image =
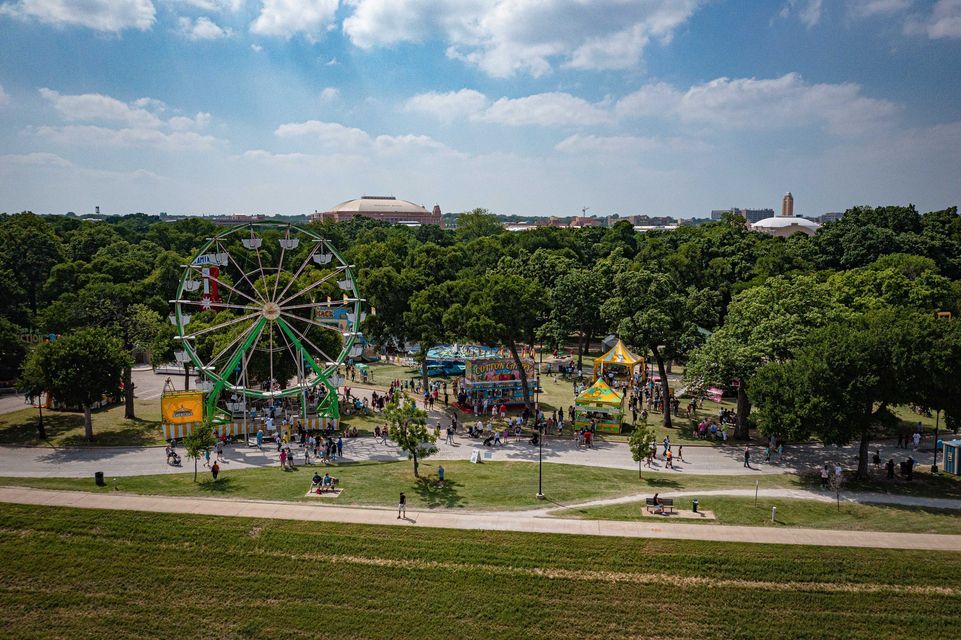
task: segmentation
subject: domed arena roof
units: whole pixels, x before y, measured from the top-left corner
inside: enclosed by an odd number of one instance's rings
[[[797,233],[802,233],[809,236],[815,235],[820,226],[818,223],[802,218],[789,215],[783,215],[763,219],[751,225],[751,229],[770,235],[781,237],[789,237]]]
[[[821,226],[817,223],[803,218],[791,216],[776,216],[763,219],[752,225],[752,228],[766,228],[770,229],[781,228],[785,228],[793,226],[801,227],[812,230],[816,230]]]
[[[407,213],[425,214],[429,213],[425,208],[405,200],[400,200],[391,196],[363,196],[363,197],[343,202],[333,207],[330,212],[359,212],[409,214]]]

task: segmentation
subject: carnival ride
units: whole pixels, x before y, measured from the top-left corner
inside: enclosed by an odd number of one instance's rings
[[[297,399],[303,419],[311,412],[320,417],[338,419],[339,411],[336,388],[340,383],[339,366],[362,353],[360,325],[366,317],[351,266],[341,257],[328,240],[301,226],[270,223],[252,223],[233,227],[211,238],[183,269],[170,319],[175,326],[182,349],[176,354],[179,362],[193,364],[202,379],[200,387],[205,394],[204,413],[207,420],[226,421],[240,411],[246,416],[248,400],[273,402]]]

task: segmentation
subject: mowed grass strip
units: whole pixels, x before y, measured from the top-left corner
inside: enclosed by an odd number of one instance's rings
[[[0,478],[0,484],[56,489],[77,489],[102,492],[111,491],[178,496],[221,497],[272,500],[294,500],[345,505],[396,505],[400,491],[406,492],[413,508],[444,508],[477,510],[543,508],[545,503],[536,499],[538,484],[538,465],[524,462],[489,462],[474,464],[464,461],[440,461],[429,459],[420,465],[421,478],[414,478],[411,462],[368,462],[333,465],[300,466],[294,471],[283,471],[278,467],[231,471],[226,463],[218,480],[213,482],[208,471],[201,469],[198,483],[194,482],[192,473],[107,478],[106,487],[97,488],[92,478]],[[543,487],[550,501],[559,506],[601,498],[650,492],[702,488],[753,488],[756,478],[765,487],[797,488],[799,480],[792,476],[762,476],[758,478],[734,476],[649,476],[639,481],[636,471],[592,467],[581,465],[543,464]],[[304,498],[315,469],[322,475],[327,471],[339,479],[343,492],[337,499]],[[440,463],[445,467],[445,484],[438,487],[437,468]],[[185,459],[185,468],[192,468],[193,462]]]
[[[868,504],[841,502],[840,509],[834,502],[781,498],[760,498],[755,506],[754,498],[707,496],[699,500],[699,510],[713,512],[716,519],[697,519],[662,517],[655,522],[694,524],[716,524],[770,527],[788,527],[897,532],[926,533],[961,535],[961,510],[939,509],[911,506]],[[639,521],[651,522],[651,518],[641,514],[646,510],[644,501],[591,507],[578,507],[551,512],[552,516],[602,520]],[[675,499],[675,507],[690,510],[693,495]],[[776,520],[772,522],[772,506],[777,508]]]
[[[961,554],[939,554],[935,563],[927,552],[893,551],[554,536],[497,532],[468,532],[399,527],[378,527],[5,505],[0,515],[0,618],[5,638],[191,637],[264,638],[639,637],[770,637],[903,638],[905,628],[915,637],[943,637],[957,620],[955,603],[961,591]]]

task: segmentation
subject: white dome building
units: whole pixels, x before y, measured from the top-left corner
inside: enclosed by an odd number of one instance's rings
[[[781,215],[763,219],[751,225],[751,229],[777,237],[789,237],[797,233],[803,233],[809,236],[813,236],[821,226],[817,223],[807,219],[793,216],[793,197],[790,192],[784,196]]]
[[[428,211],[424,207],[405,200],[401,200],[391,196],[363,196],[360,198],[349,200],[341,203],[324,212],[316,212],[310,216],[311,221],[330,220],[337,222],[345,221],[357,216],[368,217],[402,225],[417,226],[431,224],[443,227],[442,213],[439,206],[435,205],[432,211]]]

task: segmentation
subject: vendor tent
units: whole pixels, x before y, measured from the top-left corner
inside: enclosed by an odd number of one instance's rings
[[[580,393],[575,400],[575,428],[581,429],[589,427],[594,420],[597,431],[619,433],[624,412],[623,407],[623,396],[610,388],[603,380],[598,379],[593,385]]]
[[[628,376],[633,374],[635,367],[640,367],[643,373],[645,361],[644,358],[631,353],[620,339],[611,350],[594,360],[594,378],[602,377],[605,371],[614,368],[622,368],[626,370]]]

